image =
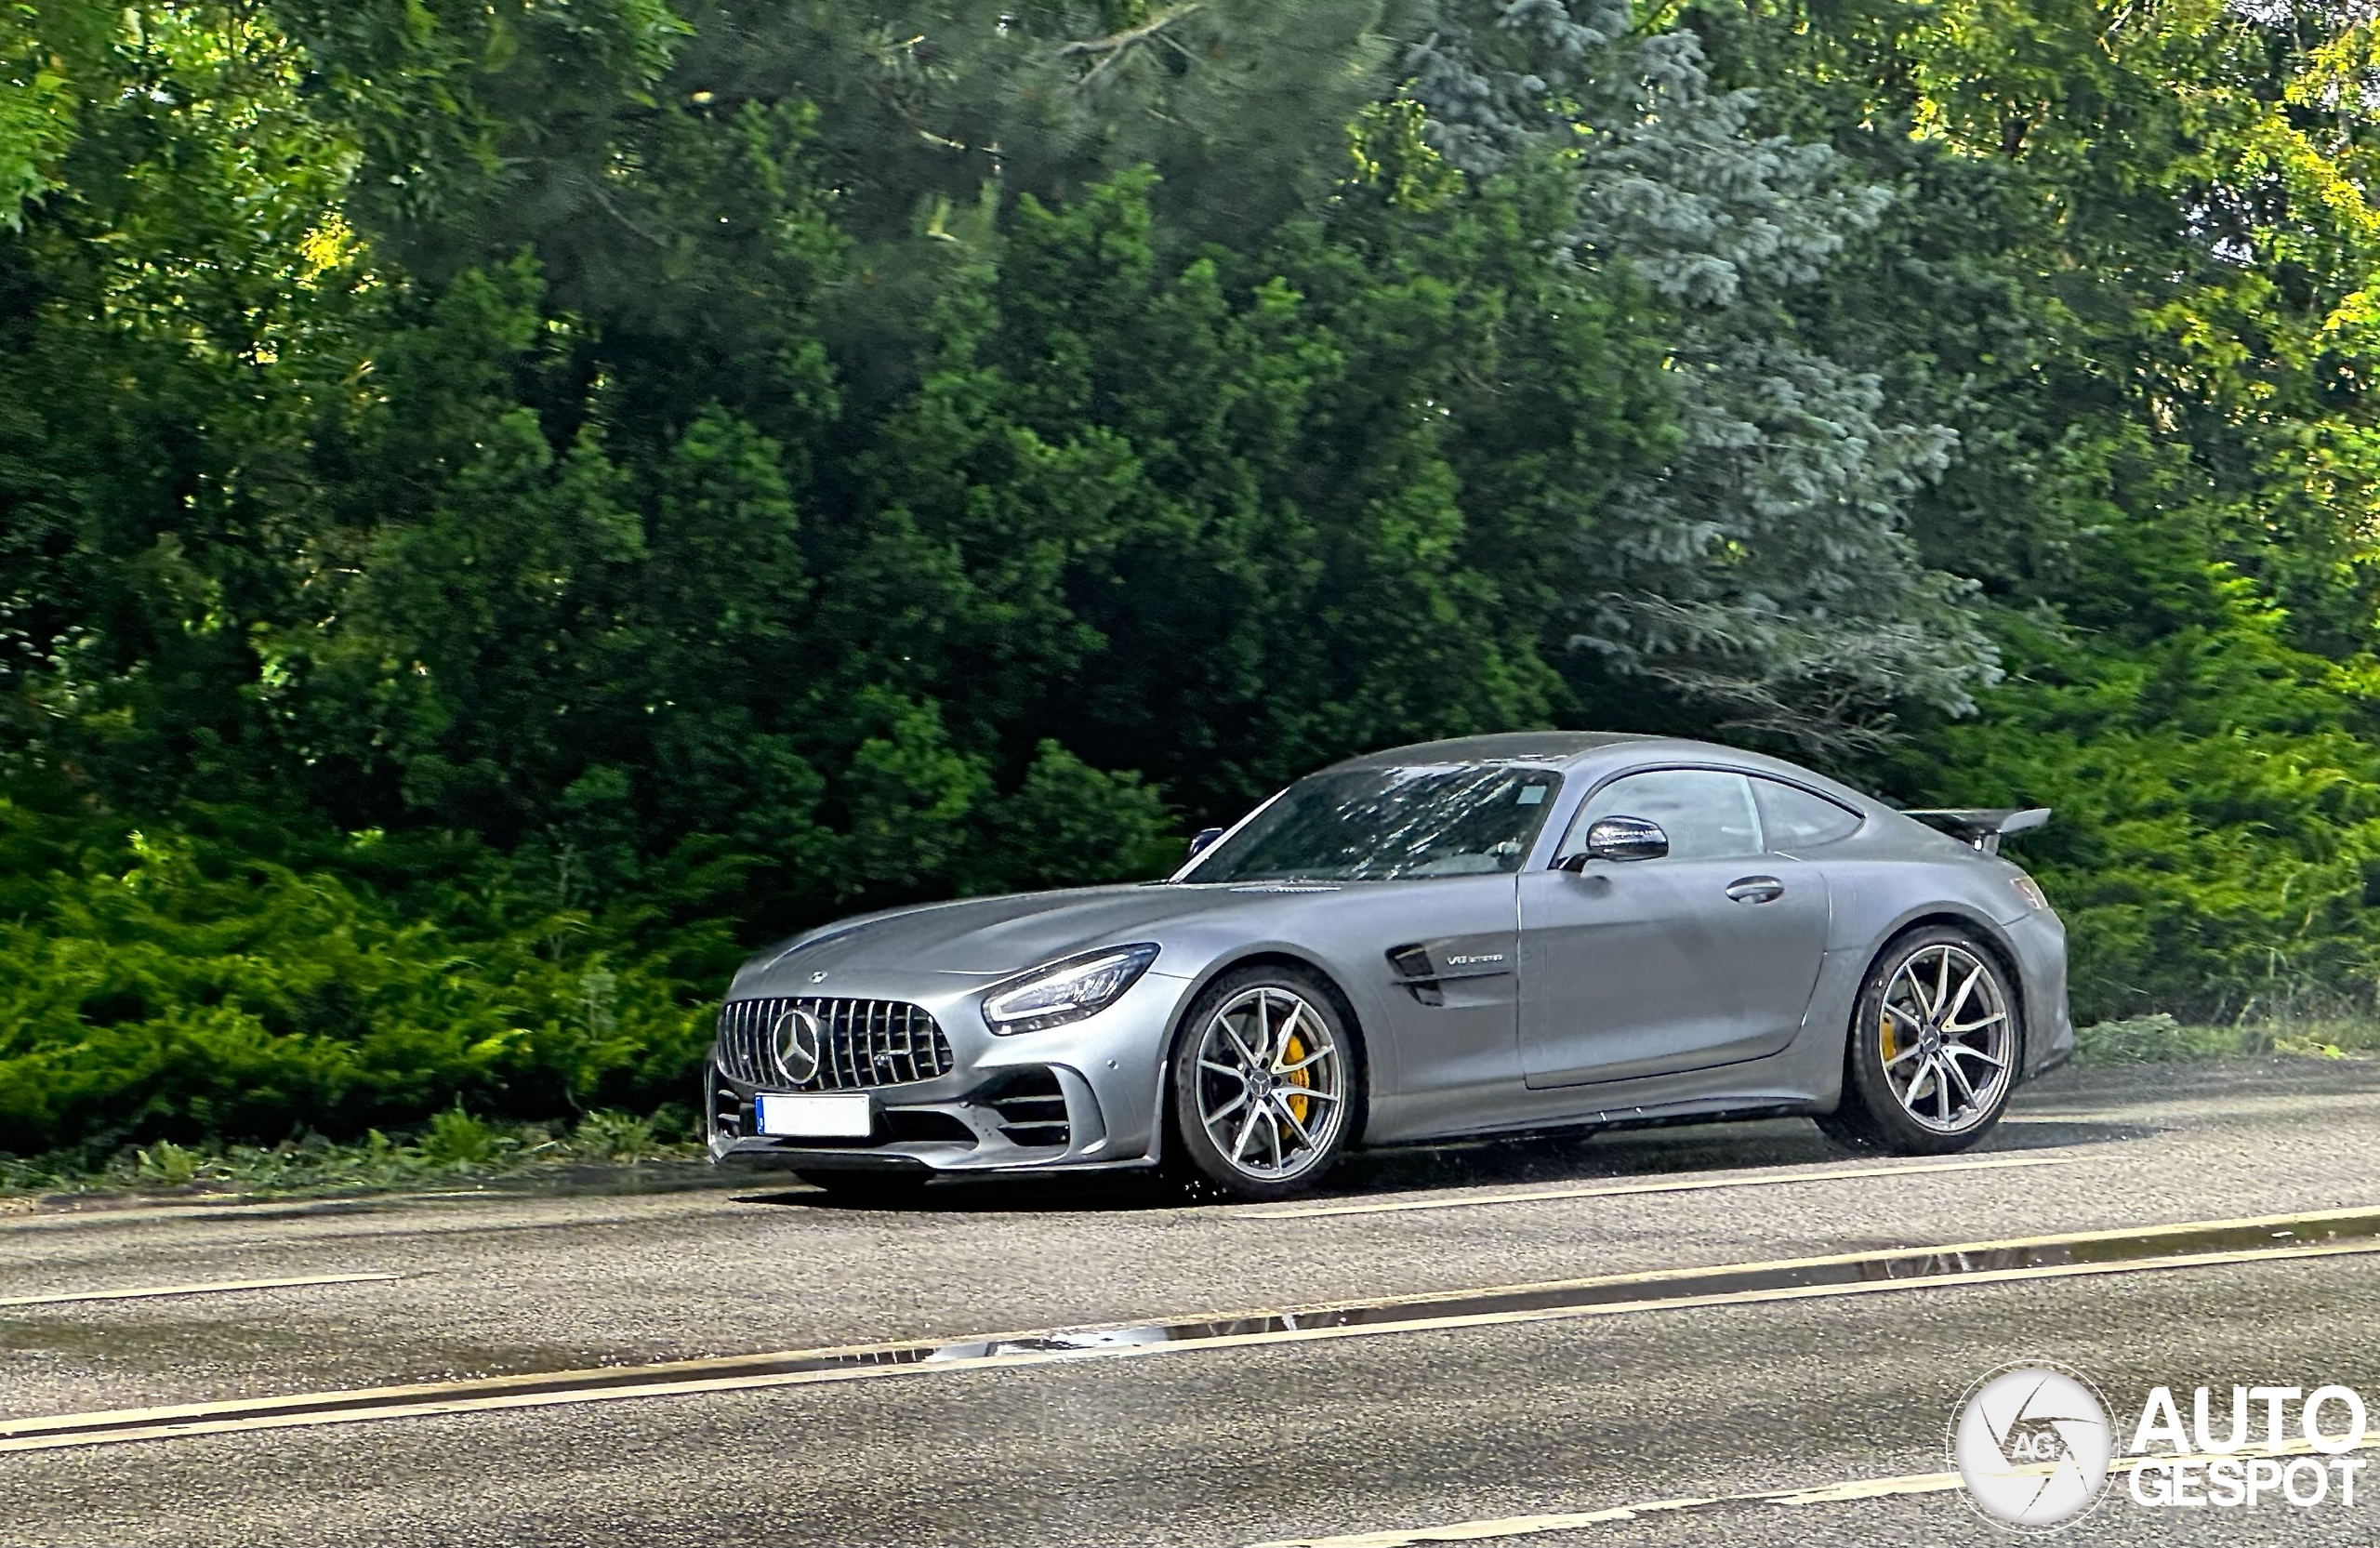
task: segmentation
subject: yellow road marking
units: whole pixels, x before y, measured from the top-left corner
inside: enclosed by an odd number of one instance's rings
[[[29,1307],[87,1302],[163,1298],[316,1286],[398,1280],[403,1275],[392,1273],[360,1273],[237,1281],[203,1283],[60,1293],[37,1296],[0,1298],[0,1308]]]
[[[1282,1540],[1258,1544],[1254,1548],[1419,1548],[1429,1543],[1477,1541],[1556,1532],[1725,1505],[1759,1504],[1801,1507],[1953,1491],[1963,1487],[1956,1473],[1934,1473],[1855,1480],[1811,1488],[1647,1501],[1586,1512],[1479,1519],[1431,1527]],[[2109,1489],[2116,1488],[2115,1475],[2133,1471],[2145,1462],[2212,1462],[2215,1453],[2183,1456],[2120,1456],[2111,1462]],[[2229,1455],[2244,1458],[2309,1455],[2313,1448],[2302,1440],[2244,1447]],[[2028,1464],[2008,1470],[2014,1475],[2047,1475],[2057,1463]],[[2380,1445],[2380,1436],[2367,1435],[2352,1450]]]
[[[0,1453],[126,1441],[656,1396],[763,1389],[860,1380],[1426,1331],[1520,1325],[1657,1311],[1828,1298],[1972,1285],[2375,1253],[2380,1238],[2004,1268],[1927,1277],[1782,1286],[1747,1290],[1649,1294],[1643,1299],[1430,1316],[1419,1308],[1489,1296],[1628,1285],[1685,1285],[1715,1277],[1921,1256],[1961,1257],[2008,1250],[2255,1228],[2291,1227],[2375,1214],[2369,1207],[1905,1249],[1338,1302],[1291,1308],[1193,1315],[1138,1323],[853,1346],[250,1399],[0,1421]],[[1290,1325],[1259,1331],[1121,1342],[1135,1332],[1184,1324],[1225,1324],[1267,1319]],[[1345,1310],[1414,1305],[1418,1315],[1395,1320],[1298,1327],[1295,1319]],[[812,1360],[849,1356],[871,1362],[796,1371],[705,1375],[763,1361]],[[957,1349],[1012,1344],[996,1353],[967,1356]],[[333,1401],[355,1405],[329,1411],[304,1411]],[[603,1382],[603,1386],[568,1387],[572,1382]]]
[[[2091,1157],[1996,1157],[1988,1158],[1877,1167],[1841,1167],[1734,1177],[1684,1177],[1619,1184],[1542,1187],[1501,1193],[1345,1203],[1235,1209],[1228,1217],[1240,1220],[1293,1219],[1451,1209],[1553,1200],[1815,1183],[1866,1178],[2079,1164]]]

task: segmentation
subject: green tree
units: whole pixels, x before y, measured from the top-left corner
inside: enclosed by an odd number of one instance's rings
[[[1672,312],[1669,370],[1678,402],[1679,433],[1669,458],[1631,477],[1595,516],[1596,564],[1569,598],[1582,677],[1602,680],[1588,699],[1631,720],[1728,729],[1829,754],[1879,743],[1897,708],[1913,705],[1961,714],[1995,673],[1992,653],[1961,606],[1961,572],[1927,566],[1908,532],[1910,504],[1944,468],[1957,430],[1889,409],[1880,377],[1833,357],[1801,327],[1793,305],[1891,201],[1825,144],[1759,132],[1752,92],[1715,88],[1693,32],[1637,29],[1626,4],[1483,0],[1443,7],[1442,25],[1414,54],[1409,92],[1429,112],[1431,139],[1460,165],[1478,172],[1521,158],[1550,162],[1568,175],[1572,202],[1560,239],[1581,257],[1627,266]]]
[[[2086,1015],[2161,1009],[2216,1016],[2297,999],[2368,995],[2376,950],[2361,873],[2373,854],[2369,656],[2373,614],[2361,447],[2369,436],[2359,299],[2372,271],[2371,218],[2360,197],[2375,129],[2345,81],[2370,46],[2367,27],[2312,8],[2255,14],[2171,3],[2109,17],[2082,6],[1710,9],[1693,13],[1729,81],[1758,85],[1770,123],[1829,139],[1898,197],[1801,310],[1836,354],[1877,373],[1907,408],[1961,427],[1950,471],[1911,505],[1912,531],[1930,559],[1977,577],[2011,674],[1967,725],[1922,721],[1887,777],[1920,800],[2049,801],[2061,819],[2030,849],[2073,918],[2078,1001]]]
[[[48,0],[0,9],[0,1145],[349,1130],[450,1109],[536,1116],[682,1094],[721,973],[765,935],[906,899],[1161,873],[1185,824],[1231,818],[1285,779],[1359,748],[1550,721],[1752,737],[1916,800],[2050,801],[2062,818],[2027,852],[2070,915],[2082,1008],[2228,1014],[2305,995],[2366,995],[2380,960],[2373,641],[2370,25],[2316,7],[1723,4],[1633,9],[1611,0],[1123,0],[893,7],[363,0],[117,7]]]

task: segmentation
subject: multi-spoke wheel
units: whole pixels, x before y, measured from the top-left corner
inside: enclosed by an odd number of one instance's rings
[[[1356,1050],[1328,986],[1295,970],[1259,968],[1228,974],[1202,995],[1187,1019],[1173,1067],[1173,1113],[1180,1155],[1206,1180],[1240,1197],[1278,1197],[1308,1184],[1334,1161],[1347,1142],[1356,1094]]]
[[[1937,1155],[1967,1147],[1998,1121],[2011,1090],[2021,1043],[2016,999],[1995,956],[1964,931],[1932,926],[1899,938],[1880,957],[1863,988],[1855,1015],[1841,1109],[1820,1122],[1831,1135],[1856,1148]]]

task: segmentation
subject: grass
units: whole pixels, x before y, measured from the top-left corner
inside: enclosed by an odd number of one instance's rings
[[[2380,1050],[2380,1021],[2371,1017],[2335,1016],[2282,1017],[2221,1025],[2187,1025],[2162,1013],[2100,1023],[2078,1029],[2076,1063],[2087,1066],[2207,1062],[2224,1059],[2285,1055],[2339,1058]]]
[[[0,1195],[203,1194],[246,1197],[288,1197],[385,1191],[522,1175],[590,1165],[632,1166],[648,1160],[692,1159],[703,1153],[683,1110],[667,1108],[646,1118],[622,1112],[595,1111],[566,1129],[487,1120],[456,1107],[439,1114],[408,1139],[397,1140],[374,1130],[360,1143],[339,1144],[311,1135],[272,1146],[190,1147],[168,1141],[124,1150],[96,1162],[71,1153],[25,1159],[0,1154]]]

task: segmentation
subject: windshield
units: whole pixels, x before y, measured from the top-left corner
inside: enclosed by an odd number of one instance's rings
[[[1560,787],[1559,775],[1539,768],[1472,765],[1343,770],[1316,774],[1292,786],[1236,834],[1209,852],[1185,880],[1204,882],[1300,879],[1344,880],[1404,879],[1517,871]]]

